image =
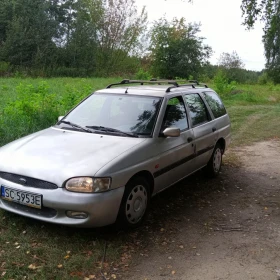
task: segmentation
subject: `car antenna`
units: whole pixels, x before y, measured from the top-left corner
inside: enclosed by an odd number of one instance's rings
[[[125,92],[126,95],[128,92],[128,87]]]

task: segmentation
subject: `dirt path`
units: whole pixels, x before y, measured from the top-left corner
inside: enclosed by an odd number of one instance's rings
[[[241,280],[253,279],[262,280],[278,279],[280,273],[280,143],[275,141],[256,143],[252,146],[234,150],[230,153],[236,153],[242,162],[242,168],[233,167],[229,165],[224,166],[221,176],[217,179],[209,181],[200,173],[185,180],[174,187],[164,192],[153,199],[151,213],[148,220],[142,229],[128,234],[128,253],[133,255],[133,260],[126,274],[122,279],[165,280],[169,279],[204,280],[220,279]]]

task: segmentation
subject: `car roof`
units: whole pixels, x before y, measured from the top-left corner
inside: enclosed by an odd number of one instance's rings
[[[112,88],[108,88],[96,91],[95,93],[102,94],[120,94],[137,95],[144,96],[161,97],[170,96],[177,93],[195,93],[209,91],[213,91],[212,89],[204,87],[199,86],[197,87],[193,85],[184,86],[182,85],[175,86],[169,85],[147,85],[131,86],[127,85],[127,86],[116,87]]]

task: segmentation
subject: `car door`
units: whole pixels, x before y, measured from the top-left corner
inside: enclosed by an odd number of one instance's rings
[[[184,95],[185,102],[186,102],[194,135],[194,141],[195,151],[196,157],[194,163],[196,170],[206,165],[210,158],[215,145],[216,131],[215,124],[204,102],[204,101],[198,93],[192,93]]]
[[[155,147],[160,155],[158,159],[158,170],[154,173],[155,183],[155,193],[167,187],[193,172],[194,168],[193,166],[194,152],[194,145],[192,141],[194,137],[193,132],[188,123],[186,108],[182,96],[177,96],[169,99],[167,103],[159,135],[157,139]],[[176,127],[180,129],[180,137],[164,137],[162,133],[167,127]]]

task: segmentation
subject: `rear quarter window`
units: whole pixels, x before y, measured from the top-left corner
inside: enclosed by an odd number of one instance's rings
[[[204,95],[205,99],[209,106],[211,110],[212,111],[215,118],[218,118],[226,114],[227,113],[225,108],[221,100],[218,95],[214,92],[204,92]]]

